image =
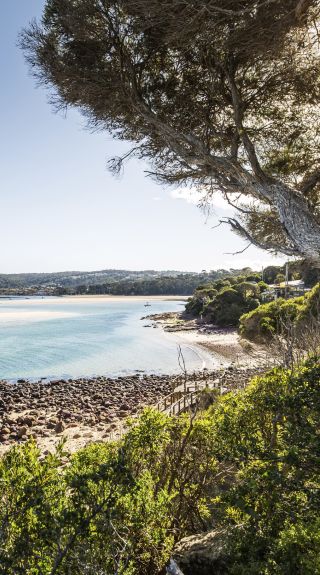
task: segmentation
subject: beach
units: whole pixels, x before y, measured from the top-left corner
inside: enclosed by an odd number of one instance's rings
[[[243,339],[235,328],[231,327],[220,328],[197,319],[191,318],[178,312],[169,312],[167,313],[150,315],[145,317],[163,329],[167,333],[174,334],[183,344],[203,350],[213,356],[218,364],[225,367],[231,364],[244,368],[264,366],[270,361],[266,348],[244,339]]]
[[[199,381],[218,378],[227,383],[227,389],[239,386],[243,387],[254,374],[259,372],[266,362],[265,352],[256,346],[243,341],[235,330],[226,328],[222,329],[186,318],[179,312],[170,311],[141,317],[137,315],[135,321],[146,327],[156,326],[160,342],[164,336],[169,345],[176,344],[185,353],[192,353],[198,356],[200,368],[194,373],[188,370],[184,373],[181,365],[179,371],[174,374],[146,373],[132,372],[125,376],[111,377],[104,375],[82,377],[41,378],[37,380],[27,379],[28,375],[13,382],[4,380],[0,381],[0,453],[4,453],[13,445],[23,443],[33,436],[43,454],[53,451],[58,442],[64,439],[66,450],[75,451],[90,442],[107,441],[120,435],[128,417],[135,417],[144,407],[154,406],[183,382],[185,378]],[[24,313],[29,318],[34,314],[34,321],[43,314],[50,313],[38,308]],[[165,299],[156,297],[147,301],[162,301]],[[76,302],[78,298],[65,298],[71,302]],[[94,302],[101,302],[101,298],[93,297]],[[141,330],[145,334],[150,334],[150,330]],[[21,312],[11,310],[12,314],[20,314]],[[137,296],[136,300],[146,300]],[[25,317],[21,314],[20,321]],[[82,295],[80,301],[84,301]],[[151,336],[147,335],[147,341]]]
[[[110,378],[102,377],[67,380],[60,379],[47,382],[38,382],[20,381],[15,384],[0,380],[0,456],[13,446],[23,444],[31,438],[35,440],[43,456],[54,451],[59,442],[63,439],[65,450],[73,452],[89,443],[108,441],[120,437],[129,417],[135,417],[146,407],[156,407],[158,402],[184,383],[185,375],[171,376],[143,375],[134,374],[126,377]],[[187,374],[190,382],[205,382],[219,378],[222,386],[231,389],[245,386],[248,379],[258,372],[257,368],[239,368],[231,366],[211,372],[205,370],[196,374]]]

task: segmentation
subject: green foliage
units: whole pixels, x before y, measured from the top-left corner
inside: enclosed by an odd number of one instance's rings
[[[213,513],[219,525],[225,527],[230,526],[230,573],[239,574],[308,574],[319,573],[320,549],[320,534],[318,512],[320,503],[319,478],[320,446],[318,430],[320,423],[320,366],[318,358],[314,358],[292,372],[277,369],[262,377],[255,379],[245,391],[235,396],[230,394],[221,400],[211,411],[215,427],[215,455],[224,465],[234,466],[232,485],[215,499]]]
[[[259,289],[260,287],[260,292],[262,293],[268,289],[269,288],[268,284],[263,281],[259,281],[258,283]]]
[[[278,284],[280,284],[284,282],[285,280],[285,275],[281,273],[278,273],[275,279],[275,283]]]
[[[11,449],[0,461],[0,531],[1,535],[0,558],[0,574],[5,575],[94,574],[99,573],[128,575],[158,573],[169,558],[174,541],[190,530],[202,528],[208,511],[204,494],[205,477],[209,470],[214,471],[214,461],[210,459],[210,432],[203,419],[191,426],[188,417],[172,418],[147,409],[137,425],[132,426],[122,442],[90,445],[69,458],[67,466],[62,445],[54,456],[41,457],[34,442]]]
[[[248,277],[244,276],[234,276],[226,281],[219,280],[206,287],[202,286],[196,289],[192,298],[190,298],[186,308],[187,313],[197,316],[201,316],[208,321],[220,326],[236,326],[242,314],[256,308],[259,304],[260,288],[259,284],[254,281],[249,281],[249,278],[260,279],[260,275],[251,273]]]
[[[313,358],[293,370],[276,369],[252,381],[246,389],[219,397],[209,409],[190,419],[189,415],[172,418],[149,409],[132,426],[121,441],[88,445],[72,456],[68,456],[60,445],[55,455],[41,457],[34,442],[13,448],[0,460],[0,575],[97,575],[156,575],[162,573],[176,540],[185,535],[214,528],[224,532],[226,541],[224,562],[226,574],[275,575],[320,575],[320,524],[318,514],[320,503],[319,465],[320,461],[320,367],[319,358]]]
[[[262,339],[266,340],[276,333],[286,335],[287,331],[293,326],[298,330],[303,330],[304,326],[313,319],[318,319],[320,314],[320,283],[304,296],[294,298],[287,300],[280,298],[272,302],[261,305],[256,309],[244,315],[240,318],[240,333],[245,337],[249,339]]]

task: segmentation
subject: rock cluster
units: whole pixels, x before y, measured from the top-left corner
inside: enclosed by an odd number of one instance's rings
[[[104,376],[89,378],[32,382],[20,380],[15,384],[0,380],[0,447],[7,447],[17,442],[23,442],[32,436],[37,439],[49,438],[69,433],[69,438],[103,439],[119,428],[128,416],[136,415],[143,407],[154,405],[171,392],[183,382],[183,377],[138,374],[112,379]],[[256,373],[255,369],[242,370],[231,366],[223,371],[203,372],[190,376],[190,382],[219,378],[222,388],[227,389],[244,386],[250,377]]]
[[[5,381],[0,381],[0,443],[12,443],[25,440],[32,435],[36,437],[46,437],[53,434],[59,434],[69,427],[87,426],[95,428],[103,425],[106,431],[116,427],[119,421],[135,413],[144,406],[154,404],[160,399],[172,391],[172,378],[153,375],[147,376],[133,375],[114,379],[105,377],[70,379],[36,383],[20,380],[16,383],[9,383]]]

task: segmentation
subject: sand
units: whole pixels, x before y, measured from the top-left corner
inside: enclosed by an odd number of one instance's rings
[[[226,329],[208,333],[202,333],[196,330],[188,331],[175,332],[175,336],[181,339],[181,342],[204,349],[214,355],[219,364],[224,366],[234,364],[239,367],[257,367],[265,364],[267,360],[265,349],[240,338],[236,330],[232,329]]]

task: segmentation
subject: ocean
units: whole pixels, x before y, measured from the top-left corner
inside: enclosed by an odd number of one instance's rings
[[[179,311],[183,309],[184,301],[150,300],[150,307],[145,307],[146,301],[134,299],[80,298],[49,298],[36,298],[0,299],[0,379],[16,380],[20,378],[34,380],[42,378],[70,378],[106,375],[113,377],[139,372],[165,374],[179,373],[178,350],[180,344],[182,350],[187,370],[192,371],[207,367],[213,367],[211,357],[197,348],[188,346],[178,335],[164,332],[161,328],[143,327],[152,323],[148,320],[141,320],[142,316],[157,313]]]

